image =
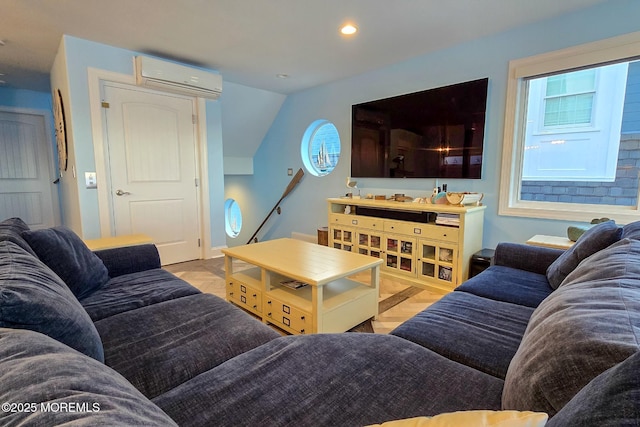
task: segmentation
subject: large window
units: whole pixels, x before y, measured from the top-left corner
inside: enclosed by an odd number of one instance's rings
[[[586,221],[596,217],[608,216],[622,223],[639,219],[640,137],[640,33],[511,62],[506,113],[500,203],[500,214]]]

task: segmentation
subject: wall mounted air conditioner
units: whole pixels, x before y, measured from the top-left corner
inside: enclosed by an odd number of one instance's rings
[[[142,56],[135,57],[135,65],[136,81],[137,85],[157,90],[212,99],[216,99],[222,94],[222,76],[202,70],[156,59]]]

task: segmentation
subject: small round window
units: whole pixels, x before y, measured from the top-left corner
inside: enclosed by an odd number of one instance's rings
[[[336,127],[330,122],[326,120],[315,120],[307,129],[304,134],[301,145],[301,154],[303,163],[308,171],[315,176],[323,176],[331,173],[339,161],[341,149],[340,138]]]
[[[233,199],[227,199],[225,202],[225,229],[228,236],[234,238],[238,236],[241,230],[242,224],[242,216],[240,208],[236,201]]]

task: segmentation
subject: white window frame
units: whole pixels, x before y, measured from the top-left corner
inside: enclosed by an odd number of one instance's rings
[[[509,62],[503,143],[502,167],[500,176],[499,215],[589,222],[592,218],[609,217],[615,219],[617,223],[623,224],[640,220],[639,206],[621,206],[551,202],[529,201],[518,199],[522,181],[522,152],[524,148],[523,126],[526,109],[526,78],[542,76],[599,64],[640,58],[640,31],[629,34]]]

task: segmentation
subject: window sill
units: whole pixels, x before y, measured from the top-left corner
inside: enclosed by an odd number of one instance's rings
[[[549,202],[532,202],[521,201],[512,203],[507,206],[500,204],[498,214],[502,216],[511,216],[544,219],[569,220],[570,221],[589,222],[593,219],[606,217],[614,220],[619,224],[625,224],[640,220],[640,212],[637,208],[628,206],[597,205],[587,204],[580,204]]]

